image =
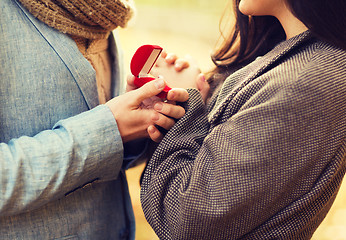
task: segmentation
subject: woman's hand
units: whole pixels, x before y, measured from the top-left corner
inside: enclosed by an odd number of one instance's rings
[[[167,98],[168,102],[163,102],[155,96],[162,91],[166,84],[162,78],[157,79],[146,84],[142,87],[134,90],[133,77],[128,79],[128,90],[133,90],[115,98],[107,102],[106,104],[111,110],[118,125],[119,131],[124,142],[127,142],[136,139],[148,137],[155,141],[160,141],[163,136],[156,128],[155,125],[156,125],[168,130],[175,124],[175,119],[179,119],[185,114],[185,110],[182,107],[169,103],[178,101],[183,102],[188,99],[188,94],[186,90],[182,89],[173,89],[168,93]]]
[[[188,59],[191,58],[190,56],[186,56],[187,59],[183,58],[178,58],[178,56],[176,54],[172,53],[166,53],[164,50],[161,55],[161,56],[166,62],[166,63],[174,65],[175,70],[178,72],[182,71],[184,69],[189,67],[190,65]]]
[[[210,86],[208,82],[207,82],[205,77],[203,73],[200,73],[196,79],[196,82],[197,88],[199,91],[201,95],[204,102],[206,102],[207,99],[209,94],[210,88]]]
[[[184,58],[179,58],[174,54],[168,54],[165,52],[163,52],[158,60],[156,64],[151,71],[152,75],[157,77],[162,75],[166,81],[168,86],[172,87],[185,88],[197,88],[200,92],[204,101],[206,101],[210,88],[209,84],[207,83],[204,75],[201,71],[196,62],[189,55]]]
[[[178,59],[175,54],[169,54],[163,53],[157,61],[155,65],[150,72],[154,77],[163,76],[169,87],[174,88],[197,88],[196,80],[201,71],[197,64],[193,60],[192,58],[187,56],[183,58]]]

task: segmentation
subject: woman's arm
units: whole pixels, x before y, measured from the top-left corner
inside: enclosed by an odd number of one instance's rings
[[[325,203],[315,203],[316,199],[324,197],[329,200],[335,192],[324,190],[337,185],[341,177],[336,177],[342,162],[342,154],[345,149],[345,135],[343,95],[335,92],[336,88],[331,83],[337,81],[335,77],[328,79],[321,85],[321,76],[311,77],[311,81],[300,84],[282,89],[272,82],[258,92],[244,101],[240,99],[230,101],[215,124],[210,128],[203,106],[203,101],[196,90],[190,91],[190,98],[186,107],[186,114],[171,130],[162,141],[147,166],[142,184],[141,197],[144,212],[147,219],[159,237],[165,239],[235,239],[253,235],[252,239],[256,238],[254,233],[263,231],[270,237],[277,238],[285,236],[292,239],[308,222],[315,228],[315,217],[321,219],[325,208]],[[232,108],[241,110],[232,113]],[[275,237],[269,234],[280,234]],[[278,229],[285,229],[281,233]]]

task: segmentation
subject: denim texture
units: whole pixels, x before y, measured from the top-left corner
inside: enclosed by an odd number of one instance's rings
[[[87,60],[82,56],[73,40],[68,36],[53,29],[36,19],[14,0],[0,0],[0,9],[0,160],[0,239],[134,239],[134,218],[125,175],[122,169],[123,159],[123,145],[113,115],[107,107],[98,103],[94,70]],[[114,96],[119,95],[121,74],[116,41],[112,34],[110,41],[114,61],[112,90]]]

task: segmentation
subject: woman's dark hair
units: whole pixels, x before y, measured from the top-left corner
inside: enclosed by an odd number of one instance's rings
[[[231,72],[253,61],[257,57],[266,53],[281,41],[285,39],[285,33],[280,23],[275,17],[269,16],[247,16],[242,14],[239,10],[239,4],[240,0],[234,0],[234,9],[236,21],[233,29],[228,38],[226,38],[220,47],[211,57],[216,67],[207,77],[210,82],[222,80]],[[346,49],[346,29],[345,12],[346,0],[286,0],[287,4],[295,16],[305,24],[315,36],[333,45]]]
[[[346,2],[345,0],[286,0],[287,3],[294,15],[308,27],[314,36],[331,44],[339,47],[346,50]]]
[[[209,82],[224,80],[230,72],[253,61],[257,57],[266,53],[279,42],[285,39],[285,33],[280,23],[275,17],[269,16],[247,16],[241,13],[238,8],[240,0],[235,0],[233,5],[235,17],[235,24],[228,37],[226,37],[221,45],[212,56],[212,60],[216,66],[215,69],[208,74]]]

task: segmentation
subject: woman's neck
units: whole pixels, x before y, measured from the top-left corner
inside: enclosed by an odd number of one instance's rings
[[[286,35],[286,39],[289,39],[299,34],[308,30],[304,23],[294,16],[292,12],[286,7],[279,13],[278,13],[276,17],[280,22],[284,30]]]

